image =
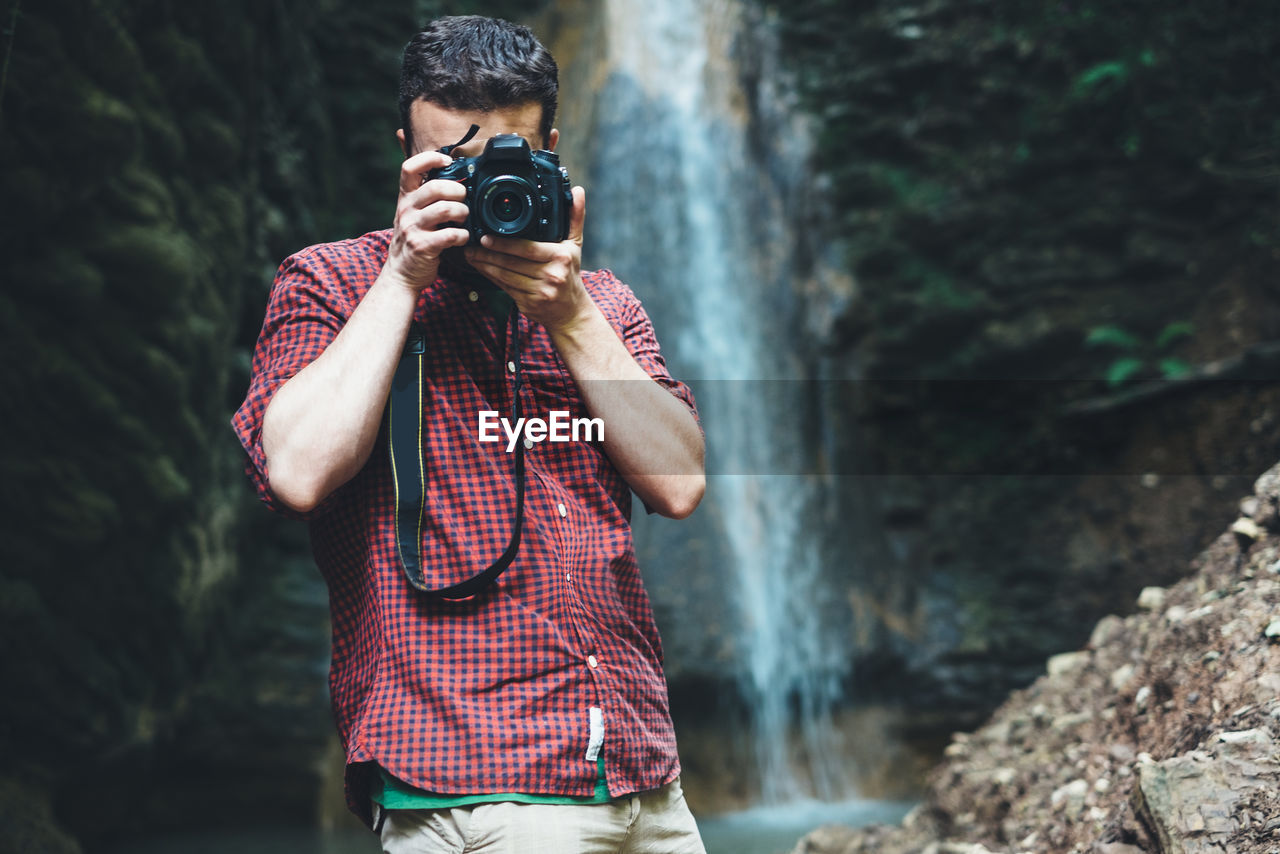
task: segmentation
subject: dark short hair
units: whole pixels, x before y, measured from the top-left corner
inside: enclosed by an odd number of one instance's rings
[[[410,106],[419,99],[450,109],[484,112],[536,102],[543,108],[539,129],[545,146],[555,118],[558,90],[558,67],[552,56],[528,28],[503,20],[479,16],[453,16],[434,19],[405,46],[399,88],[399,110],[409,152],[413,146],[410,119]]]

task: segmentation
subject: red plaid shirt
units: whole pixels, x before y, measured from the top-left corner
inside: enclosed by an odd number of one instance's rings
[[[368,821],[365,764],[374,762],[416,787],[439,793],[515,792],[590,797],[597,777],[596,762],[588,758],[590,708],[603,710],[606,775],[613,796],[659,787],[679,775],[658,633],[630,538],[630,489],[596,442],[541,442],[526,451],[526,510],[519,554],[495,584],[466,603],[426,599],[409,585],[396,552],[393,485],[384,431],[365,468],[310,515],[313,554],[329,588],[333,635],[330,686],[336,721],[346,749],[348,803]],[[492,562],[507,547],[515,506],[513,463],[504,433],[499,443],[478,442],[478,413],[490,409],[509,417],[513,382],[506,325],[465,285],[441,278],[422,292],[415,316],[427,329],[423,387],[427,473],[422,549],[427,584],[438,587],[464,580]],[[277,274],[253,361],[251,387],[232,423],[249,456],[248,471],[264,501],[281,510],[269,490],[261,437],[262,417],[276,389],[324,351],[377,277],[387,256],[390,231],[307,249],[287,259]],[[585,286],[640,366],[696,412],[690,391],[668,374],[649,320],[634,294],[608,271],[582,273]],[[546,418],[553,409],[588,416],[575,384],[542,327],[521,317],[522,413]]]

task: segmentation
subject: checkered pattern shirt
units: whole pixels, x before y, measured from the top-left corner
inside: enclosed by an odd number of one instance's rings
[[[638,569],[630,531],[630,490],[596,441],[542,442],[526,451],[526,510],[519,554],[495,585],[461,604],[425,598],[411,587],[397,558],[393,483],[384,431],[365,468],[309,515],[314,558],[329,587],[333,637],[330,687],[336,722],[346,749],[348,803],[368,821],[366,774],[375,762],[412,786],[438,793],[519,792],[590,797],[597,779],[596,761],[588,756],[591,708],[603,710],[606,778],[613,797],[665,785],[679,774],[657,628]],[[496,559],[508,545],[515,505],[513,461],[505,442],[478,442],[478,412],[491,409],[509,417],[513,382],[507,328],[466,285],[440,278],[422,292],[415,316],[425,327],[424,440],[427,469],[421,556],[428,584],[436,588],[466,579]],[[269,491],[260,431],[273,392],[325,350],[379,274],[388,254],[389,230],[302,251],[286,260],[277,274],[253,360],[250,390],[232,423],[249,457],[247,469],[264,501],[284,510]],[[668,373],[647,315],[630,289],[605,270],[582,275],[587,290],[640,366],[697,414],[690,391]],[[521,317],[522,415],[546,418],[552,410],[567,410],[574,419],[588,414],[574,382],[541,326]]]

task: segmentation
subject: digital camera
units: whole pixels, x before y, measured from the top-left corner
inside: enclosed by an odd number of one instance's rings
[[[498,134],[488,140],[483,152],[475,157],[458,157],[449,165],[431,173],[430,177],[459,181],[466,189],[469,214],[464,225],[474,242],[487,233],[542,242],[560,242],[568,237],[570,215],[573,202],[567,170],[559,164],[559,156],[549,150],[531,150],[526,140],[517,134]]]

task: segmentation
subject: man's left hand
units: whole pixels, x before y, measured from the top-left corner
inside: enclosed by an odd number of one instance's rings
[[[551,332],[563,331],[586,320],[593,313],[594,305],[580,279],[583,226],[585,218],[585,191],[581,186],[572,189],[573,204],[567,240],[558,243],[536,242],[528,240],[487,235],[481,239],[480,246],[467,245],[464,256],[475,269],[511,296],[522,314],[540,323]]]

